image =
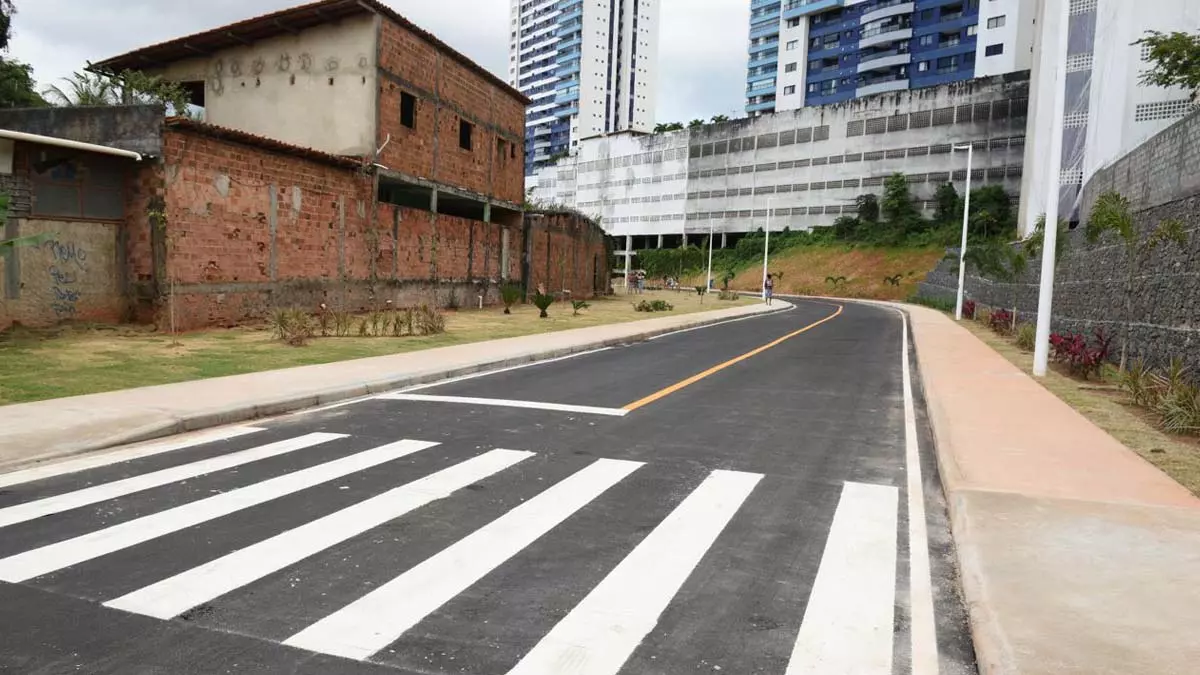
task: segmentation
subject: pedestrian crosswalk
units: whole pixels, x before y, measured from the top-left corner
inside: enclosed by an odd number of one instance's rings
[[[170,455],[175,464],[127,476],[90,473],[104,464],[94,461],[73,474],[31,473],[24,482],[10,476],[6,506],[0,507],[0,542],[7,529],[44,529],[44,543],[21,551],[0,547],[0,581],[39,587],[55,574],[120,575],[129,573],[111,562],[119,552],[145,549],[162,558],[170,547],[150,547],[151,542],[194,533],[195,557],[184,566],[146,554],[138,562],[165,571],[133,589],[87,597],[116,612],[172,621],[251,593],[268,614],[273,590],[265,581],[330,556],[347,542],[419,517],[428,509],[533,477],[520,469],[534,462],[575,462],[514,506],[475,498],[473,506],[498,504],[481,524],[412,564],[374,560],[373,569],[383,568],[387,577],[338,587],[342,592],[322,604],[321,616],[307,616],[284,635],[266,627],[256,636],[296,648],[359,661],[392,661],[423,624],[523,556],[579,555],[577,549],[597,551],[605,545],[606,532],[596,532],[592,542],[557,536],[565,524],[598,507],[618,513],[622,491],[655,476],[655,467],[642,462],[608,458],[551,457],[519,449],[456,449],[452,441],[397,440],[362,449],[363,438],[320,432],[277,438],[279,431],[224,434],[228,452],[189,462],[183,451]],[[761,526],[743,515],[767,476],[718,468],[664,491],[670,507],[635,536],[612,537],[621,547],[601,576],[578,591],[537,575],[515,578],[494,594],[561,593],[572,597],[569,610],[556,617],[534,641],[523,638],[521,652],[477,671],[518,675],[617,675],[650,637],[673,630],[663,620],[686,589],[734,563],[719,554],[717,543],[733,529]],[[787,659],[776,672],[892,674],[899,493],[897,487],[845,483],[830,523],[814,527],[825,553],[815,576],[798,565],[778,567],[792,576],[770,582],[812,588],[808,599],[775,622]],[[80,534],[80,522],[93,523],[96,511],[136,497],[151,505],[175,485],[201,477],[254,468],[275,473],[218,493],[183,501],[162,497],[162,506],[112,524],[101,524]],[[269,503],[308,496],[319,516],[287,527],[241,522],[259,535],[228,550],[205,551],[206,534]],[[395,484],[354,502],[327,499],[328,490],[353,476],[373,472]],[[339,552],[322,567],[351,578],[362,573],[353,553]],[[414,460],[436,457],[432,470],[413,470]],[[703,592],[740,593],[735,584],[728,582]],[[754,532],[749,541],[772,542],[777,532]],[[321,448],[320,463],[299,460]],[[662,663],[663,672],[682,672],[685,666]],[[738,578],[750,578],[755,570],[738,570]],[[627,525],[610,519],[614,532]]]

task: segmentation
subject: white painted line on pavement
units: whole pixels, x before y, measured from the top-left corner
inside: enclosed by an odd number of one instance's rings
[[[163,619],[169,619],[189,609],[246,585],[380,525],[388,522],[488,477],[533,455],[529,452],[497,449],[470,459],[267,539],[105,603],[109,607]]]
[[[905,427],[908,523],[909,548],[912,675],[938,675],[939,663],[925,505],[909,353],[908,328],[907,317],[903,311],[896,309],[902,319],[902,375]]]
[[[436,402],[519,408],[613,416],[624,416],[628,414],[627,410],[616,408],[607,408],[543,402],[501,399],[468,397],[396,393],[380,395],[378,399],[420,402]]]
[[[753,319],[757,319],[784,313],[795,309],[796,305],[791,306],[777,311],[760,313],[738,318],[693,327],[665,333],[647,338],[647,341],[652,341],[671,336],[723,325]]]
[[[785,675],[828,675],[834,673],[862,675],[892,675],[893,656],[899,492],[896,487],[846,482],[843,487],[797,639]]]
[[[0,475],[0,488],[73,473],[196,446],[207,443],[230,439],[265,430],[257,427],[238,426],[221,429],[210,430],[136,446],[105,453],[30,468]]]
[[[344,434],[321,433],[311,433],[306,435],[264,445],[241,451],[164,469],[0,509],[0,528],[81,507],[176,482],[281,455],[344,437]]]
[[[390,644],[413,626],[559,524],[644,464],[622,460],[600,459],[369,593],[287,639],[283,644],[342,657],[363,660]]]
[[[202,523],[432,447],[438,443],[404,440],[351,455],[136,519],[9,557],[0,560],[0,581],[20,582],[145,542]]]
[[[510,675],[615,675],[644,638],[654,627],[671,600],[761,479],[761,474],[719,470],[714,472],[681,503],[510,671]]]
[[[468,380],[475,379],[536,366],[558,362],[611,350],[611,346],[599,348],[549,359],[532,361],[528,363],[454,377],[433,382],[404,388],[398,393],[405,393],[418,391]]]

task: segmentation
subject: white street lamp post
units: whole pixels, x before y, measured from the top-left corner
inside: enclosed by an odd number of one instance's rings
[[[968,237],[969,214],[971,190],[973,154],[973,144],[968,143],[964,146],[953,146],[953,150],[965,150],[967,154],[967,163],[965,187],[965,195],[959,263],[959,272],[955,314],[956,320],[961,321],[964,298],[965,266],[965,255]]]
[[[766,283],[768,274],[769,252],[769,240],[773,198],[767,200],[767,217],[765,231],[763,266],[761,293],[764,301],[766,300]]]
[[[1062,149],[1065,103],[1065,75],[1069,32],[1069,3],[1063,2],[1058,18],[1058,32],[1053,64],[1054,92],[1049,156],[1043,160],[1048,164],[1047,175],[1048,186],[1043,237],[1043,246],[1037,319],[1036,323],[1033,374],[1038,377],[1045,376],[1048,365],[1056,251],[1061,193],[1061,176]],[[1042,45],[1046,43],[1048,25],[1044,25]]]
[[[707,272],[705,282],[705,294],[707,294],[711,286],[712,272],[713,245],[714,233],[714,223],[710,218],[709,244]]]

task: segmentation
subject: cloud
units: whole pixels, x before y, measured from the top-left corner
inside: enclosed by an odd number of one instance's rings
[[[10,56],[31,64],[40,86],[50,85],[84,67],[89,60],[96,61],[149,45],[299,4],[302,0],[205,0],[199,3],[168,0],[18,0]],[[749,0],[661,0],[657,119],[661,121],[682,121],[719,114],[740,116],[744,101],[745,46],[748,33]],[[509,0],[385,0],[391,7],[501,77],[507,78]]]

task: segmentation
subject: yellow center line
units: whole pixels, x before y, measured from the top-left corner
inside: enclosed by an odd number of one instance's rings
[[[714,366],[623,407],[627,411],[633,411],[663,398],[726,368],[757,355],[790,339],[808,331],[839,316],[843,311],[843,305],[837,305],[837,309],[833,314],[725,362]]]

